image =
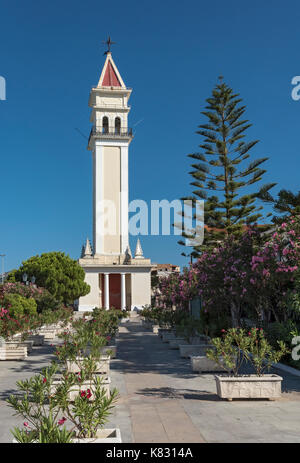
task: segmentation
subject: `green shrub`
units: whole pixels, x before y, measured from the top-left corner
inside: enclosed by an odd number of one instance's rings
[[[293,348],[292,339],[297,336],[300,336],[300,332],[299,327],[293,320],[289,320],[286,322],[276,322],[269,324],[265,331],[266,331],[267,337],[271,345],[275,348],[278,344],[277,340],[278,341],[282,341],[291,349]],[[300,369],[300,361],[293,360],[289,353],[282,358],[282,362],[298,369]]]
[[[37,304],[33,298],[26,298],[18,294],[6,294],[3,299],[3,306],[9,310],[9,314],[13,317],[20,317],[23,315],[31,315],[37,313]]]
[[[283,341],[278,341],[275,349],[268,341],[262,328],[252,327],[249,332],[240,328],[232,328],[228,330],[223,330],[223,337],[215,338],[211,340],[213,347],[206,352],[206,356],[217,363],[221,367],[228,371],[233,370],[234,376],[238,376],[242,363],[245,361],[249,362],[255,371],[255,375],[262,376],[265,372],[265,370],[269,370],[273,363],[278,363],[280,359],[290,352]]]

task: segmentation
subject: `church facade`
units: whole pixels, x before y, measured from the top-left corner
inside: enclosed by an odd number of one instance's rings
[[[89,311],[96,307],[113,307],[124,310],[136,310],[147,304],[151,304],[151,261],[143,256],[140,240],[137,240],[135,253],[132,257],[129,242],[128,217],[129,186],[128,177],[128,164],[129,146],[133,138],[132,131],[128,127],[128,116],[130,109],[128,103],[132,90],[126,87],[115,64],[110,51],[108,51],[102,72],[97,86],[91,89],[89,100],[92,127],[87,148],[92,152],[93,168],[93,246],[87,239],[79,263],[85,272],[85,282],[91,286],[90,294],[79,298],[78,311]]]

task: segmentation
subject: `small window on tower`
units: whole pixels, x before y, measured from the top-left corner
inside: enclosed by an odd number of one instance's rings
[[[118,117],[116,117],[115,120],[115,132],[116,134],[120,134],[121,132],[121,119]]]
[[[109,129],[108,121],[108,117],[104,116],[106,117],[103,117],[103,125],[102,129],[103,133],[108,133]]]

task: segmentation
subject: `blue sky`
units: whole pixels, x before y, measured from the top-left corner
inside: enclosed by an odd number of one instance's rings
[[[107,2],[91,0],[31,1],[3,0],[0,4],[0,73],[7,81],[7,101],[0,101],[1,206],[0,253],[6,253],[6,269],[13,269],[30,256],[55,250],[62,250],[77,259],[84,239],[92,234],[92,195],[91,154],[86,149],[86,140],[77,129],[87,136],[90,130],[88,100],[90,88],[98,82],[104,61],[102,41],[109,35],[117,42],[113,49],[113,57],[127,86],[132,87],[130,125],[135,126],[135,137],[130,147],[130,199],[175,199],[190,193],[189,179],[190,162],[186,154],[197,150],[201,138],[194,133],[204,118],[200,113],[220,74],[233,89],[240,94],[247,107],[246,116],[254,126],[248,131],[247,140],[259,139],[260,143],[253,149],[253,157],[269,156],[264,182],[278,182],[275,193],[282,188],[299,190],[299,143],[300,101],[291,100],[292,76],[300,75],[299,48],[300,2],[271,0],[248,2],[237,0],[207,2],[196,0],[181,2],[155,0],[148,2],[134,0]],[[183,265],[188,261],[180,255],[182,249],[177,243],[177,236],[141,237],[144,254],[155,262],[170,262]],[[130,242],[134,250],[134,237]]]

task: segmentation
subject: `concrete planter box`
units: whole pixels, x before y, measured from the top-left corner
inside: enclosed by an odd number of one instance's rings
[[[43,328],[39,330],[38,329],[38,334],[44,336],[44,339],[47,340],[53,340],[56,336],[56,329],[49,329]]]
[[[116,443],[122,443],[121,435],[120,430],[119,428],[114,428],[112,429],[98,429],[95,438],[76,438],[72,439],[72,443],[101,443],[105,444]],[[18,443],[18,441],[14,438],[11,443]],[[36,443],[40,443],[38,442],[33,442]]]
[[[176,338],[176,334],[173,332],[164,332],[162,335],[162,342],[166,343],[172,340],[175,340]]]
[[[119,428],[115,428],[113,429],[99,429],[97,430],[97,434],[95,438],[76,438],[72,440],[72,443],[101,443],[105,444],[116,443],[122,443],[121,435],[120,430]]]
[[[193,355],[196,356],[196,355],[201,356],[205,356],[207,350],[213,348],[213,346],[209,344],[205,343],[201,344],[181,344],[180,342],[179,348],[180,352],[180,356],[183,358],[188,358]]]
[[[190,356],[191,360],[192,371],[200,373],[205,372],[212,372],[216,371],[217,372],[224,371],[221,366],[216,363],[216,362],[212,360],[207,358],[204,354],[204,356],[192,356],[194,355]]]
[[[27,339],[28,341],[32,341],[33,342],[33,346],[40,346],[44,345],[45,336],[37,334],[32,334],[34,335],[29,335]]]
[[[94,373],[99,373],[104,374],[108,376],[110,372],[110,357],[108,356],[103,356],[102,358],[96,361],[95,360],[96,365],[96,369],[95,369]],[[84,359],[84,358],[77,357],[76,361],[71,360],[67,360],[67,371],[69,372],[76,373],[81,371],[81,366]]]
[[[196,345],[203,344],[209,344],[211,340],[211,338],[205,335],[197,335],[199,336],[190,337],[189,339],[189,343],[194,345],[195,343]]]
[[[148,322],[143,322],[142,325],[145,330],[151,330],[152,332],[152,323]]]
[[[179,349],[179,346],[182,345],[186,345],[190,346],[187,341],[183,338],[173,338],[175,339],[170,339],[169,344],[170,348],[173,349]]]
[[[163,335],[169,333],[170,333],[173,331],[169,328],[159,328],[158,331],[158,335],[162,338]]]
[[[282,377],[274,374],[269,374],[261,376],[254,375],[244,376],[239,376],[235,377],[231,376],[215,376],[217,391],[218,396],[227,400],[248,398],[273,400],[281,396],[281,387]]]
[[[148,322],[143,322],[142,325],[145,330],[151,330],[152,332],[152,325],[153,327],[152,323]]]
[[[75,399],[80,393],[80,391],[90,389],[92,395],[95,390],[94,382],[91,380],[86,380],[77,385],[72,386],[68,394],[68,400],[72,403]],[[102,379],[102,383],[101,388],[105,389],[106,397],[109,398],[110,396],[110,386],[111,380],[105,375]],[[55,379],[52,383],[52,385],[50,389],[51,394],[55,394],[57,387],[61,384],[61,380],[58,374],[57,379]],[[88,400],[93,401],[93,394],[92,397]],[[98,375],[101,376],[103,375]]]
[[[5,344],[4,344],[0,346],[0,360],[5,360],[7,361],[12,360],[10,361],[17,360],[23,360],[27,358],[27,347],[21,346],[9,346]]]
[[[17,347],[23,347],[27,348],[27,353],[28,353],[32,352],[33,342],[33,341],[28,340],[26,341],[9,341],[5,343],[5,346],[12,347],[12,348]]]

